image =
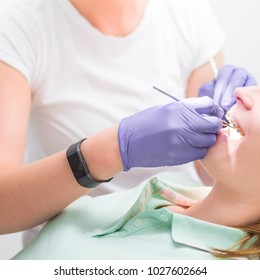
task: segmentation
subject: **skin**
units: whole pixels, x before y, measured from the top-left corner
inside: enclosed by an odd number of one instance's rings
[[[75,180],[68,164],[65,150],[31,164],[23,166],[23,161],[31,102],[31,89],[26,79],[21,73],[0,61],[0,155],[0,234],[9,233],[24,230],[39,224],[55,216],[76,199],[90,190],[80,187]],[[142,19],[147,1],[119,0],[81,0],[70,1],[87,20],[104,34],[125,37],[136,29]],[[118,126],[114,126],[91,137],[82,143],[81,149],[93,177],[98,180],[103,180],[114,176],[123,170],[117,139]],[[191,75],[187,87],[187,97],[196,95],[199,86],[213,78],[213,74],[209,64],[207,63],[194,71]],[[215,56],[218,66],[222,65],[223,55],[220,53]],[[91,6],[91,15],[87,12]]]

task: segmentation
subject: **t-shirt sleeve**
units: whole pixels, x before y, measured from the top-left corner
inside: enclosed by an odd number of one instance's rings
[[[37,42],[38,38],[35,29],[36,27],[31,17],[30,13],[16,8],[16,9],[2,12],[0,16],[0,61],[4,62],[17,70],[24,75],[30,84],[32,85],[36,75],[37,46]]]
[[[191,6],[190,9],[190,23],[193,28],[192,37],[192,42],[194,49],[194,67],[196,68],[202,65],[207,62],[209,58],[213,57],[219,52],[223,49],[224,45],[225,39],[224,33],[219,24],[217,18],[208,2],[205,0],[194,0],[189,2]]]

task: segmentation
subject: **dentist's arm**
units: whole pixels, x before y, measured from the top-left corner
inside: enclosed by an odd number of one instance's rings
[[[86,192],[86,189],[82,188],[76,183],[68,165],[64,151],[35,163],[28,165],[23,165],[23,159],[31,101],[31,94],[29,85],[26,79],[17,71],[3,63],[0,63],[0,233],[5,233],[18,231],[26,229],[45,221],[57,214],[65,207],[74,200]]]
[[[188,97],[197,97],[198,95],[199,90],[202,85],[211,81],[215,78],[213,70],[211,65],[208,60],[206,63],[193,71],[190,76],[187,84],[186,95]],[[219,70],[222,67],[224,62],[224,58],[223,51],[221,51],[213,57],[214,60]]]
[[[23,230],[44,222],[57,214],[69,204],[90,190],[79,185],[75,179],[67,159],[65,150],[31,164],[23,165],[23,157],[31,100],[30,88],[25,78],[18,72],[9,66],[0,63],[0,191],[0,233],[5,233]],[[176,165],[203,158],[206,153],[207,148],[214,144],[217,133],[221,126],[222,111],[209,97],[190,99],[151,108],[128,117],[122,120],[119,126],[115,126],[90,137],[81,144],[81,152],[88,166],[91,175],[97,180],[105,180],[116,175],[121,171],[136,167],[148,167]]]
[[[75,179],[68,162],[65,150],[33,163],[27,165],[23,165],[23,161],[30,108],[31,104],[31,94],[30,87],[24,76],[10,66],[0,62],[0,234],[9,233],[23,230],[34,226],[46,221],[61,212],[65,207],[78,198],[89,191],[89,189],[81,187]],[[116,126],[99,133],[83,142],[81,146],[81,150],[95,179],[107,179],[117,174],[123,169],[122,162],[118,146],[118,127]]]

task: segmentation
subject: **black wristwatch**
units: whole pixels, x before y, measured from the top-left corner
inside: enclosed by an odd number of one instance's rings
[[[81,144],[86,138],[70,146],[67,150],[66,155],[71,169],[73,173],[75,178],[80,185],[87,188],[93,188],[101,184],[101,183],[105,183],[108,182],[113,179],[113,177],[107,180],[101,181],[95,180],[91,175],[88,168],[80,149]]]

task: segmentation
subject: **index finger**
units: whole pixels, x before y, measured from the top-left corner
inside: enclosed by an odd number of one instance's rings
[[[206,96],[202,97],[192,98],[189,98],[182,100],[183,104],[187,107],[192,111],[197,113],[201,115],[215,116],[219,118],[222,118],[224,114],[224,112],[222,108],[217,104],[214,101],[214,100]]]

